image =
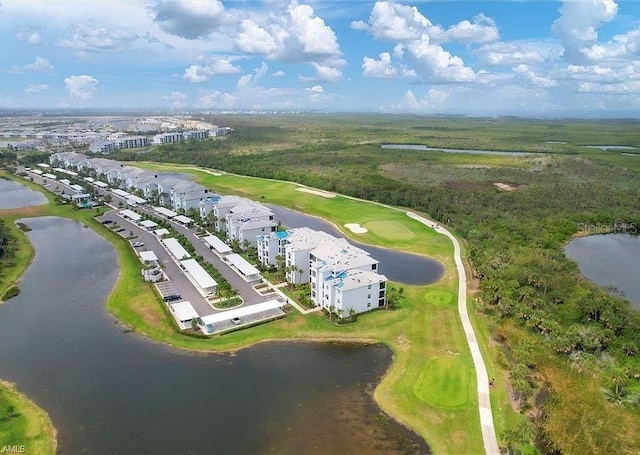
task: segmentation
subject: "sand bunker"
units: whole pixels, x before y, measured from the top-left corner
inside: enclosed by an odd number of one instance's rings
[[[334,198],[336,195],[333,193],[328,192],[324,191],[307,188],[303,187],[296,188],[296,190],[299,191],[324,197],[327,198]]]
[[[359,234],[367,233],[368,229],[365,228],[360,226],[360,224],[356,223],[346,223],[348,224],[343,225],[354,233]]]
[[[503,183],[497,182],[493,184],[500,189],[506,191],[512,191],[518,188],[515,186]]]

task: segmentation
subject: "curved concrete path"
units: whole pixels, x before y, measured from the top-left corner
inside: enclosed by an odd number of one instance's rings
[[[468,314],[467,303],[467,284],[466,273],[460,254],[461,249],[458,240],[446,229],[430,220],[411,212],[405,212],[409,217],[422,223],[449,238],[454,246],[454,257],[459,277],[458,296],[458,310],[475,368],[476,373],[479,411],[481,428],[483,437],[485,452],[489,455],[499,455],[500,451],[496,436],[491,407],[489,382],[486,367]]]

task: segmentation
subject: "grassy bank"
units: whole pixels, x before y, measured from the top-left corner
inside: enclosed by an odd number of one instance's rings
[[[57,445],[56,438],[56,432],[47,413],[30,400],[24,395],[17,391],[14,385],[0,380],[0,448],[7,446],[17,446],[18,450],[24,449],[23,453],[41,454],[55,454]]]
[[[195,175],[197,180],[224,193],[240,194],[264,202],[277,204],[325,218],[359,241],[410,252],[433,256],[443,263],[446,271],[443,279],[436,284],[427,286],[405,286],[405,296],[398,309],[392,312],[378,311],[360,316],[357,323],[339,326],[330,323],[320,314],[302,316],[294,312],[286,318],[245,330],[207,339],[191,337],[177,332],[172,319],[151,286],[141,281],[139,274],[139,262],[126,241],[93,219],[95,211],[76,211],[67,206],[52,205],[5,212],[11,217],[52,215],[73,218],[91,227],[112,242],[118,253],[120,268],[119,280],[107,301],[108,310],[132,329],[155,340],[181,348],[202,351],[221,351],[234,350],[269,340],[341,340],[382,342],[392,348],[394,361],[374,394],[380,406],[393,417],[412,428],[426,440],[435,452],[458,453],[474,453],[482,450],[473,365],[457,313],[456,273],[452,258],[452,247],[448,240],[407,217],[404,213],[373,204],[341,197],[327,198],[298,191],[295,184],[227,175],[216,176],[200,171],[181,169]],[[500,402],[494,405],[499,435],[502,423],[511,422],[518,417],[510,410],[504,392],[493,394]],[[354,222],[370,229],[368,233],[356,235],[344,229],[343,224]],[[153,167],[159,169],[176,171],[176,167]],[[484,321],[475,321],[477,326],[483,327]],[[497,371],[495,364],[491,371]]]

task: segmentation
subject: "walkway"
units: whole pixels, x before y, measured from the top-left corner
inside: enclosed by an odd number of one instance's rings
[[[458,240],[448,230],[432,221],[411,212],[405,212],[409,217],[422,223],[449,238],[454,246],[454,257],[459,277],[458,296],[458,309],[467,341],[472,357],[476,372],[479,410],[481,427],[485,450],[488,455],[500,454],[493,421],[490,398],[489,384],[486,367],[468,314],[467,303],[467,284],[466,273],[460,254],[461,249]]]

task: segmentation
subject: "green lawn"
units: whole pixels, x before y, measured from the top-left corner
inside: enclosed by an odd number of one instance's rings
[[[25,396],[17,391],[14,385],[0,380],[0,450],[5,446],[24,446],[24,453],[43,455],[55,453],[57,444],[56,439],[56,432],[46,412],[40,408]]]
[[[181,348],[200,351],[225,351],[238,349],[269,340],[344,340],[368,342],[383,342],[393,350],[393,362],[375,392],[376,401],[386,412],[413,429],[424,438],[435,452],[454,453],[474,453],[482,450],[482,438],[480,433],[474,370],[457,312],[457,280],[452,258],[452,246],[447,239],[406,216],[404,212],[376,204],[340,197],[330,199],[294,190],[297,186],[290,183],[227,175],[218,177],[184,168],[185,172],[192,172],[198,181],[222,193],[243,195],[257,200],[281,205],[325,218],[340,227],[346,222],[371,223],[377,228],[358,236],[359,241],[435,257],[445,265],[446,272],[441,282],[428,286],[404,286],[405,290],[399,309],[392,311],[381,310],[361,315],[356,323],[336,326],[318,314],[300,315],[295,312],[280,320],[208,339],[193,337],[178,332],[164,305],[150,285],[142,281],[139,274],[139,262],[126,241],[93,219],[95,212],[54,205],[9,211],[10,217],[49,215],[63,216],[81,221],[112,242],[117,251],[121,270],[118,281],[106,303],[110,311],[133,330],[156,340]],[[500,435],[502,422],[513,420],[504,393],[493,395],[499,402],[494,409],[504,415],[496,416],[497,431]],[[176,172],[175,166],[145,165],[156,169]],[[485,327],[479,335],[489,337]],[[350,231],[342,229],[348,237]]]

